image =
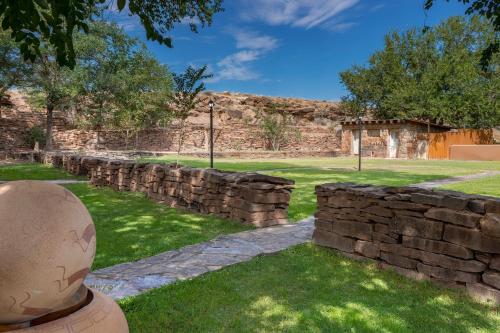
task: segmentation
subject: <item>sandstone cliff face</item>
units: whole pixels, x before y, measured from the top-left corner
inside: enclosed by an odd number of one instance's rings
[[[212,98],[216,104],[215,108],[217,116],[223,124],[239,123],[248,120],[252,123],[256,123],[256,112],[269,108],[273,106],[292,115],[297,126],[314,126],[321,125],[325,126],[334,124],[343,119],[344,114],[340,109],[338,103],[332,102],[308,100],[292,98],[271,97],[227,92],[221,93],[208,92],[201,95],[199,104],[187,121],[194,124],[208,124],[209,111],[208,106],[208,101]]]
[[[340,150],[341,129],[338,123],[344,119],[344,114],[340,109],[338,103],[332,102],[307,100],[292,98],[269,97],[235,93],[204,92],[200,97],[200,101],[187,120],[187,137],[183,146],[183,151],[202,152],[207,150],[209,133],[209,115],[208,100],[213,99],[215,103],[214,118],[216,151],[266,150],[268,146],[259,131],[257,115],[258,111],[274,106],[292,115],[294,124],[301,133],[301,138],[292,140],[282,148],[287,151],[304,151],[331,152]],[[32,126],[45,126],[45,112],[31,108],[23,95],[17,92],[11,92],[10,100],[1,106],[0,131],[0,150],[26,148],[23,138]],[[172,151],[177,150],[178,134],[178,127],[175,121],[168,129],[151,129],[143,131],[131,140],[126,140],[123,131],[105,131],[100,133],[99,148],[116,150],[129,149]],[[61,112],[55,112],[54,127],[54,142],[56,147],[62,149],[96,149],[97,132],[78,129],[67,115]]]

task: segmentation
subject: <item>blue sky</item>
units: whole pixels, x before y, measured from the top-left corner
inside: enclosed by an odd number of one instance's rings
[[[171,49],[153,42],[146,43],[151,52],[174,72],[181,72],[189,65],[201,66],[207,64],[215,77],[207,83],[208,90],[252,93],[253,94],[325,100],[338,100],[345,92],[337,74],[355,64],[365,64],[370,54],[383,47],[383,38],[386,33],[393,30],[401,31],[415,26],[434,25],[452,15],[463,15],[465,7],[456,1],[438,0],[435,6],[426,14],[422,8],[424,0],[224,0],[225,11],[216,15],[212,26],[201,30],[196,34],[190,32],[187,25],[181,25],[172,30],[175,48]],[[142,26],[134,19],[122,14],[115,19],[130,34],[145,40]]]

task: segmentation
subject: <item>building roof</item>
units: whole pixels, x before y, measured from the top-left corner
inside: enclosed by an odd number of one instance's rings
[[[429,125],[427,122],[418,120],[394,119],[386,119],[382,120],[378,119],[372,119],[370,120],[363,120],[363,125],[402,125],[409,124],[425,126]],[[357,120],[347,120],[341,122],[341,126],[351,126],[358,125]],[[452,129],[449,126],[432,123],[431,122],[430,126],[435,128],[448,129]]]

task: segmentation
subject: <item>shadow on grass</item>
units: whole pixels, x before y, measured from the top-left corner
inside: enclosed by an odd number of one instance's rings
[[[85,184],[78,184],[65,186],[80,198],[89,210],[96,226],[97,238],[97,247],[93,270],[121,263],[136,260],[170,250],[210,240],[219,235],[247,230],[252,228],[232,221],[226,220],[211,216],[204,216],[187,212],[182,212],[151,201],[139,193],[116,192],[108,188],[97,189]]]
[[[256,258],[249,262],[230,267],[195,279],[160,288],[139,296],[121,301],[121,305],[125,312],[132,332],[399,332],[496,332],[500,324],[500,314],[490,307],[473,302],[459,291],[441,289],[426,283],[413,281],[399,276],[394,273],[376,269],[373,265],[354,262],[337,255],[334,251],[307,244],[286,250],[276,255]]]

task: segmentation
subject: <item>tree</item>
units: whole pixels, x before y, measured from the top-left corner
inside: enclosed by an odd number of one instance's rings
[[[493,23],[495,32],[500,34],[500,1],[496,0],[456,0],[465,4],[470,4],[465,13],[468,15],[480,15],[485,17]],[[485,68],[488,66],[494,54],[499,52],[500,48],[500,44],[498,37],[493,40],[487,46],[483,51],[481,61],[481,65]],[[430,10],[434,4],[435,0],[426,0],[424,6],[425,10]]]
[[[174,117],[179,120],[178,156],[179,155],[184,141],[185,123],[191,111],[195,108],[198,101],[197,98],[200,92],[205,91],[205,85],[203,80],[214,77],[212,74],[206,74],[207,66],[204,66],[198,69],[189,66],[183,74],[173,74],[174,88],[174,94],[173,98],[174,110]]]
[[[425,30],[412,29],[403,33],[391,33],[386,36],[384,49],[376,52],[370,57],[368,67],[355,66],[339,75],[349,92],[347,100],[362,105],[374,116],[381,119],[398,118],[410,118],[443,123],[459,127],[481,128],[493,126],[499,122],[500,116],[498,101],[500,60],[498,54],[494,55],[491,60],[491,66],[485,69],[480,65],[483,48],[495,38],[495,32],[490,22],[475,16],[469,20],[459,17],[452,17],[434,28]]]
[[[267,147],[274,151],[278,151],[293,138],[299,139],[301,135],[299,130],[293,126],[293,117],[285,112],[287,111],[280,108],[280,105],[272,104],[271,106],[257,112],[256,117],[259,128],[259,133],[266,141]]]
[[[24,57],[32,61],[41,56],[41,45],[48,40],[55,52],[57,63],[62,66],[74,67],[76,63],[76,58],[73,41],[75,31],[89,32],[89,22],[100,12],[104,10],[112,10],[113,1],[105,0],[74,0],[70,1],[56,0],[1,0],[0,5],[0,16],[3,30],[11,29],[11,37],[20,43],[20,50]],[[196,32],[199,24],[203,27],[212,23],[213,15],[222,11],[222,0],[117,0],[117,9],[123,11],[128,4],[128,13],[139,18],[146,31],[147,38],[172,48],[172,40],[168,33],[177,24],[181,23],[186,18],[190,20],[189,24],[192,31]]]
[[[116,25],[103,22],[96,22],[91,24],[89,34],[79,34],[75,38],[75,48],[77,56],[77,64],[75,68],[78,89],[77,100],[78,109],[83,125],[97,131],[97,145],[99,149],[101,130],[108,128],[117,128],[126,130],[127,146],[130,133],[135,134],[141,129],[148,125],[152,126],[167,116],[167,104],[170,96],[172,85],[171,76],[166,66],[160,64],[137,39],[127,36],[121,28]]]
[[[23,61],[20,53],[18,44],[9,37],[10,33],[7,31],[0,30],[0,100],[4,98],[7,91],[10,88],[22,85],[29,74],[31,69],[31,66]]]
[[[33,64],[33,73],[26,88],[30,96],[30,99],[33,104],[46,108],[46,136],[45,149],[49,151],[53,149],[53,140],[52,136],[53,122],[53,113],[55,109],[64,109],[69,108],[73,99],[76,94],[76,88],[74,84],[74,73],[67,68],[60,66],[55,59],[54,50],[51,46],[44,43],[39,47],[40,55]]]
[[[140,50],[136,52],[130,60],[126,70],[121,72],[122,82],[126,82],[125,88],[121,90],[118,100],[118,112],[116,112],[114,124],[120,129],[124,129],[126,133],[127,145],[129,140],[132,136],[136,136],[136,149],[137,147],[137,135],[140,130],[152,127],[160,127],[165,130],[167,124],[170,124],[173,118],[173,112],[168,108],[168,104],[171,100],[173,82],[172,77],[167,67],[159,63],[143,46]]]

